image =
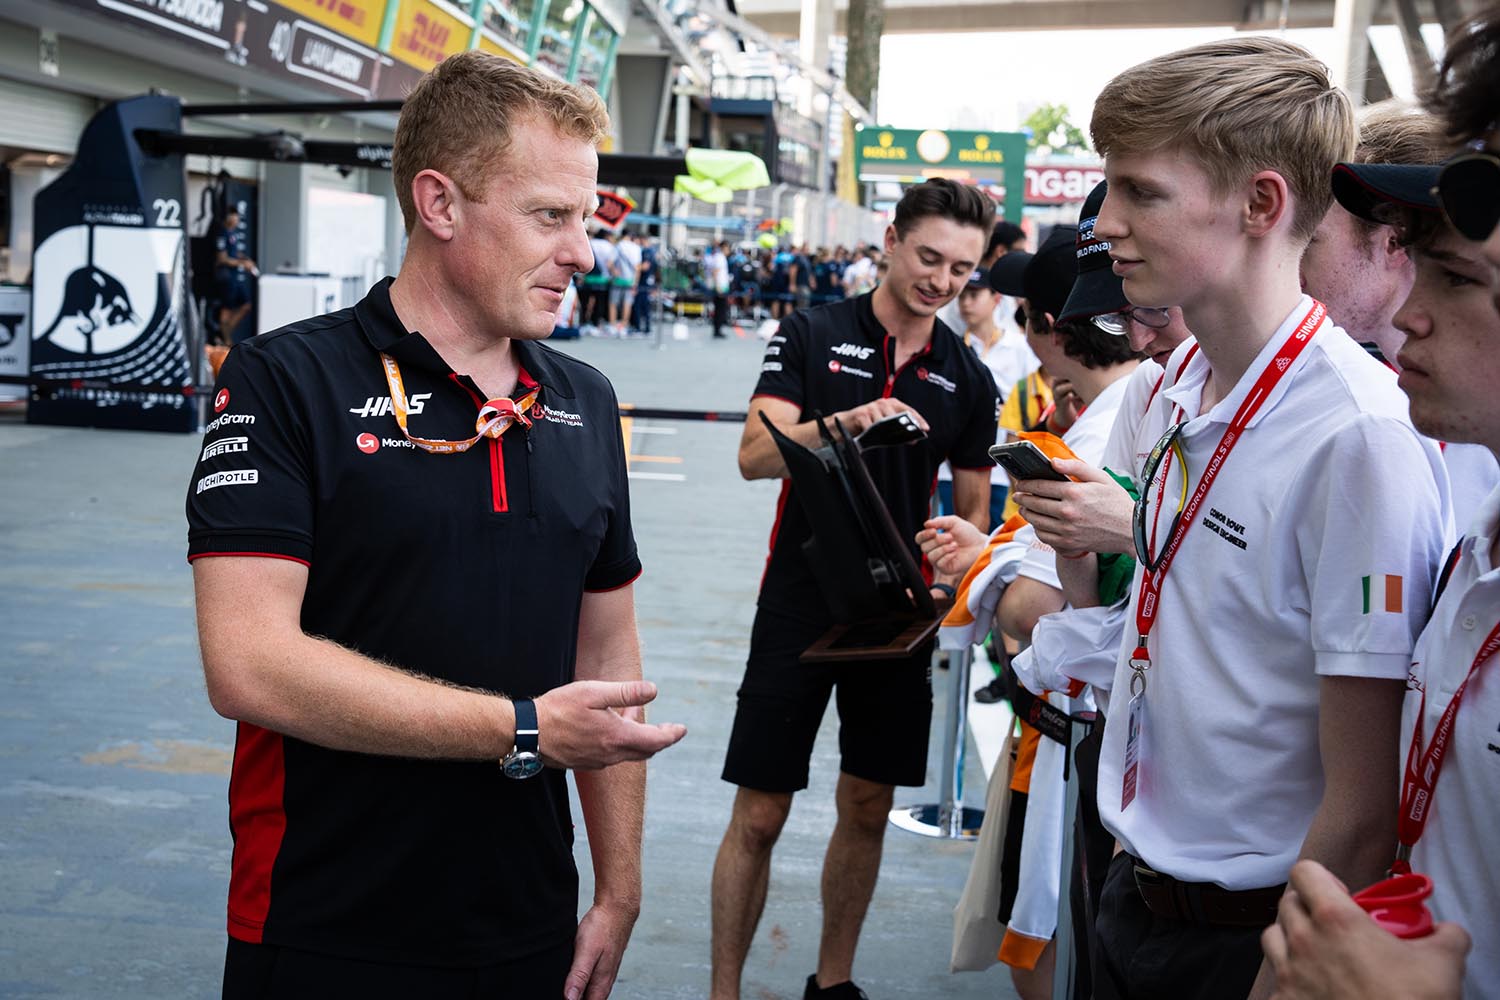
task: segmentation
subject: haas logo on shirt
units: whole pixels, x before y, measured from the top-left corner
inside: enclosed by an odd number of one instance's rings
[[[871,346],[863,346],[850,343],[844,343],[831,348],[832,353],[862,361],[867,360],[873,353],[875,348]]]

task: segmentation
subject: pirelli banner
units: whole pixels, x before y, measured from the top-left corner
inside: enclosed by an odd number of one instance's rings
[[[72,167],[34,197],[35,245],[32,282],[30,376],[35,388],[27,413],[30,423],[178,431],[193,431],[197,422],[190,354],[185,335],[187,301],[184,216],[185,174],[181,155],[147,157],[131,137],[137,129],[179,131],[179,103],[173,98],[146,96],[115,103],[100,111],[85,129]]]
[[[856,171],[861,181],[899,180],[913,182],[940,176],[1002,186],[1004,193],[1004,216],[1016,222],[1021,218],[1024,190],[1027,137],[1022,133],[943,130],[913,130],[876,127],[858,127],[855,134]]]

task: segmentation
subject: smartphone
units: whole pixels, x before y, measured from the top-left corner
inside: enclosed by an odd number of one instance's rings
[[[988,455],[1015,480],[1043,480],[1066,482],[1071,480],[1053,468],[1050,460],[1033,442],[1023,440],[991,446]]]

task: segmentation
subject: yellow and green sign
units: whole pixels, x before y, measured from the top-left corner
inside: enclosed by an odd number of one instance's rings
[[[855,131],[855,160],[858,177],[871,180],[896,177],[913,179],[928,176],[969,176],[976,179],[1002,182],[1006,188],[1005,213],[1007,218],[1020,219],[1023,200],[1027,139],[1023,133],[987,132],[930,129],[924,130],[866,127]]]

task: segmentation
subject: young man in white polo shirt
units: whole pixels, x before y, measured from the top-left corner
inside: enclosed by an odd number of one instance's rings
[[[1393,100],[1364,110],[1359,119],[1359,141],[1351,162],[1334,171],[1333,190],[1337,203],[1328,210],[1300,264],[1304,291],[1328,305],[1331,317],[1357,341],[1375,346],[1386,363],[1399,373],[1399,350],[1406,335],[1394,325],[1393,316],[1412,288],[1416,265],[1393,226],[1368,218],[1370,206],[1380,198],[1374,189],[1388,165],[1422,166],[1441,163],[1452,150],[1437,116]],[[1441,447],[1452,491],[1455,528],[1462,530],[1500,479],[1500,466],[1485,447],[1465,442],[1448,442]]]
[[[1306,50],[1278,38],[1235,38],[1160,57],[1115,77],[1097,100],[1091,128],[1110,186],[1094,231],[1108,242],[1128,299],[1144,306],[1178,305],[1200,348],[1153,401],[1145,418],[1174,428],[1141,476],[1145,500],[1129,632],[1118,656],[1099,772],[1100,817],[1123,846],[1106,877],[1097,927],[1106,988],[1123,997],[1225,997],[1270,995],[1258,942],[1297,857],[1320,859],[1356,887],[1381,877],[1394,831],[1392,782],[1403,679],[1449,534],[1447,483],[1438,451],[1411,428],[1393,375],[1327,320],[1325,307],[1300,293],[1297,262],[1330,201],[1326,173],[1354,147],[1349,101]]]

